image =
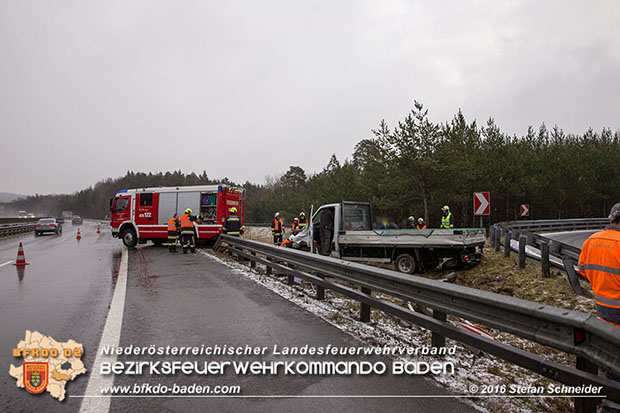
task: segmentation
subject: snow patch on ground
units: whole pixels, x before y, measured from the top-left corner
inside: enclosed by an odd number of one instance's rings
[[[365,345],[381,347],[385,346],[401,348],[430,346],[431,332],[377,310],[373,310],[371,324],[358,321],[360,303],[326,290],[326,298],[323,302],[312,298],[315,293],[308,284],[289,286],[275,276],[264,275],[265,266],[257,263],[256,270],[231,259],[223,259],[211,252],[200,251],[207,257],[229,267],[233,272],[248,278],[312,313],[359,340]],[[471,386],[496,385],[545,386],[551,381],[530,371],[465,346],[447,338],[446,346],[456,345],[457,349],[455,356],[447,356],[442,360],[453,362],[456,368],[455,375],[435,375],[426,377],[447,388],[452,394],[463,395],[473,395],[469,390]],[[470,398],[462,399],[482,411],[527,412],[539,411],[554,412],[563,412],[572,408],[570,399],[546,398],[532,398],[492,397],[490,398]],[[533,343],[523,339],[487,329],[501,341],[527,350]],[[409,361],[437,361],[437,356],[393,357],[393,359]]]

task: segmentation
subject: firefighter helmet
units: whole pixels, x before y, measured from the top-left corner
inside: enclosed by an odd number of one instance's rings
[[[276,212],[274,216],[274,218],[278,217],[280,215],[279,212]]]
[[[419,223],[423,223],[424,221],[424,220],[421,216],[418,220]]]
[[[185,211],[186,214],[192,214],[193,211],[189,208],[188,207]]]
[[[409,221],[413,221],[416,219],[412,216],[409,216],[408,219]]]
[[[300,216],[305,216],[305,212],[304,214],[303,210],[300,214]]]
[[[450,209],[448,205],[446,205],[442,207],[442,211],[449,211]]]
[[[229,209],[229,213],[230,212],[234,214],[238,213],[237,212],[237,209],[234,207],[233,207]]]
[[[294,221],[298,221],[300,220],[296,217],[295,216]]]

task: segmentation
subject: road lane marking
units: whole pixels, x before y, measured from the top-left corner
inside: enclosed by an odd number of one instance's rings
[[[11,261],[8,261],[2,264],[0,264],[0,267],[6,266],[7,265],[13,263],[12,259]]]
[[[81,405],[80,412],[108,412],[110,407],[111,398],[109,396],[101,397],[100,389],[107,386],[112,386],[114,381],[114,374],[106,375],[106,376],[99,374],[98,368],[103,360],[102,349],[105,346],[118,346],[120,341],[120,335],[122,326],[126,291],[128,264],[128,249],[123,247],[118,277],[112,300],[102,336],[97,350],[96,357],[90,372],[90,376],[84,398]],[[116,354],[110,356],[106,356],[106,361],[112,363],[116,362]]]

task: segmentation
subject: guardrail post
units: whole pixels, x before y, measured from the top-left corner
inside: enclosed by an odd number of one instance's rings
[[[266,275],[271,275],[272,273],[272,267],[268,265],[266,267]],[[268,257],[267,257],[267,261],[270,261],[271,263],[272,259]]]
[[[549,249],[549,243],[545,241],[542,241],[540,245],[541,257],[541,266],[542,276],[545,277],[549,277],[550,275]]]
[[[316,286],[316,299],[319,300],[325,300],[325,289],[323,286],[317,285]],[[315,275],[320,278],[324,279],[324,277],[317,273],[313,273],[313,275]]]
[[[597,398],[575,397],[574,399],[575,413],[595,413],[597,410],[597,405],[601,399]],[[576,361],[576,368],[583,371],[593,374],[598,375],[598,368],[595,364],[584,358],[577,356]]]
[[[512,236],[512,231],[508,230],[505,232],[504,247],[504,257],[506,258],[510,257],[510,247]]]
[[[289,274],[288,276],[287,274],[287,285],[289,285],[290,286],[295,284],[294,276]]]
[[[360,303],[360,321],[365,322],[370,322],[371,316],[371,306],[367,304],[363,303]],[[364,287],[361,287],[361,292],[365,294],[371,295],[372,291],[368,288]]]
[[[496,233],[494,242],[494,247],[496,252],[499,252],[501,244],[501,229],[496,223]]]
[[[495,234],[495,226],[490,226],[489,229],[489,240],[491,245],[494,246]]]
[[[520,269],[524,269],[526,266],[526,253],[527,237],[524,235],[520,235],[519,238],[519,263],[518,265]]]
[[[255,269],[256,267],[256,261],[254,260],[250,260],[250,268]],[[251,255],[255,257],[256,255],[256,253],[252,252],[251,251]]]
[[[445,347],[445,336],[441,335],[437,333],[433,332],[431,338],[431,346],[434,348],[440,348]],[[433,310],[433,318],[445,322],[447,319],[447,314],[443,312],[437,310]]]

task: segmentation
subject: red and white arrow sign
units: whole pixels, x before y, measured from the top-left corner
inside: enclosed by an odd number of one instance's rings
[[[478,216],[483,215],[490,215],[490,192],[474,192],[474,215]]]
[[[530,208],[529,204],[521,204],[520,207],[520,216],[523,217],[528,217],[530,214]]]

